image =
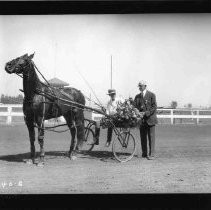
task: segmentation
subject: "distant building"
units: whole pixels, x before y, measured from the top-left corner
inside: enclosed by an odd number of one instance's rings
[[[53,78],[49,80],[48,79],[48,83],[54,87],[60,88],[64,88],[65,86],[69,86],[69,83],[63,81],[55,77]]]

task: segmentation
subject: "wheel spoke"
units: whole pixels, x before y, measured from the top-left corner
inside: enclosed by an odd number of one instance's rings
[[[112,147],[113,153],[116,159],[121,162],[125,162],[129,160],[134,156],[136,148],[135,140],[133,136],[130,132],[126,131],[122,131],[113,142],[113,146]]]
[[[84,151],[91,151],[93,149],[94,145],[95,144],[90,144],[90,142],[93,142],[94,135],[94,131],[93,133],[92,129],[86,127],[85,130],[85,141],[83,143],[81,150]]]

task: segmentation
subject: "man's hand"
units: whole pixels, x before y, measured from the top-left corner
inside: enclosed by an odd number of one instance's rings
[[[139,115],[142,119],[144,117],[145,113],[146,112],[139,112]]]
[[[150,116],[150,111],[146,111],[145,114],[146,116]]]

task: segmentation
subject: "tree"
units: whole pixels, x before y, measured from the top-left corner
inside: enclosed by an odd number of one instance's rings
[[[187,106],[190,110],[192,108],[192,104],[190,103],[188,103]]]
[[[20,93],[18,96],[10,96],[2,94],[1,97],[1,103],[6,104],[22,104],[23,102],[23,97]]]
[[[171,108],[176,109],[176,108],[178,105],[177,101],[172,101],[171,104]]]

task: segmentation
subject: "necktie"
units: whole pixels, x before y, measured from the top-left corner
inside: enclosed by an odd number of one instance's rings
[[[144,106],[144,99],[143,92],[141,92],[141,106],[142,110]]]

